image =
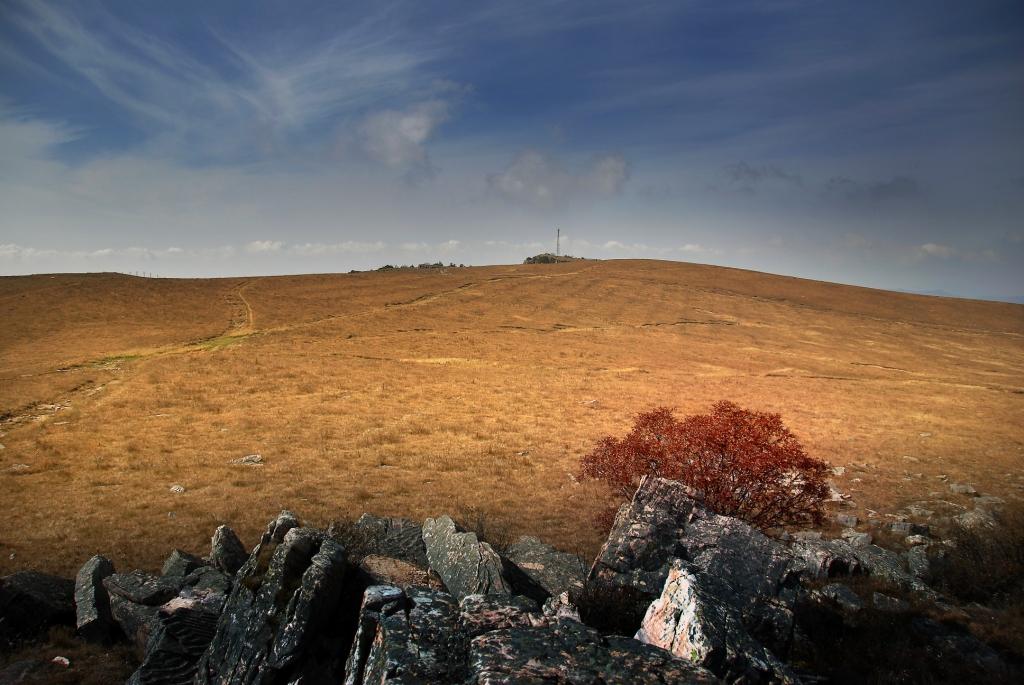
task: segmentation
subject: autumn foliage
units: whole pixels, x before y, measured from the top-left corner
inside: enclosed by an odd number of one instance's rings
[[[714,404],[711,412],[677,419],[668,408],[660,407],[639,415],[631,431],[624,438],[605,437],[582,460],[582,476],[604,481],[624,496],[630,497],[642,476],[650,474],[680,481],[691,488],[695,497],[716,513],[736,516],[762,528],[787,524],[821,523],[823,516],[823,504],[829,492],[825,479],[827,464],[808,456],[798,440],[783,423],[779,414],[746,410],[727,400]]]

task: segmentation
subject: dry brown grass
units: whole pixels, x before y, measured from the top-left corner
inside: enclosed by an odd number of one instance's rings
[[[119,644],[107,646],[87,643],[76,636],[71,627],[59,626],[50,629],[44,640],[22,644],[7,652],[0,652],[0,670],[23,661],[34,661],[49,662],[56,657],[64,657],[70,662],[68,667],[46,666],[28,676],[25,680],[14,681],[26,685],[107,685],[124,682],[137,667],[138,656],[128,644]]]
[[[1024,485],[1024,307],[898,294],[705,266],[649,261],[602,262],[201,281],[144,280],[118,276],[0,278],[0,301],[20,303],[4,310],[0,354],[1,375],[20,379],[0,392],[13,418],[0,428],[0,489],[4,494],[0,533],[0,573],[30,567],[68,574],[93,553],[107,554],[122,567],[156,568],[173,546],[202,552],[215,525],[230,522],[250,545],[272,514],[286,506],[319,524],[367,511],[417,518],[460,509],[484,512],[521,533],[535,533],[570,551],[593,552],[604,534],[591,521],[603,504],[597,486],[573,481],[579,459],[604,433],[623,434],[636,412],[657,405],[675,406],[684,415],[725,397],[750,408],[780,412],[811,453],[848,469],[836,483],[862,506],[886,512],[935,492],[953,500],[938,474],[1006,498],[1019,497]],[[262,467],[232,466],[231,460],[258,451],[265,459]],[[137,354],[99,368],[93,361]],[[174,482],[188,489],[178,496],[168,491]],[[37,401],[65,408],[30,408]]]

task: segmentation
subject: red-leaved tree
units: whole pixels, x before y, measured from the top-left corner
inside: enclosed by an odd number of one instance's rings
[[[739,517],[760,528],[789,524],[820,523],[823,519],[823,505],[830,492],[825,480],[827,464],[807,455],[799,441],[783,423],[779,414],[746,410],[729,401],[721,401],[713,405],[711,412],[677,419],[668,408],[660,407],[639,415],[631,431],[623,438],[605,437],[582,460],[582,476],[602,480],[626,497],[631,496],[642,476],[650,474],[679,481],[690,487],[696,499],[717,513]]]

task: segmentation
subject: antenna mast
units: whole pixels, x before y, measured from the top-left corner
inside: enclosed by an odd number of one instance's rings
[[[557,229],[556,230],[556,256],[560,256],[560,228],[559,228]]]

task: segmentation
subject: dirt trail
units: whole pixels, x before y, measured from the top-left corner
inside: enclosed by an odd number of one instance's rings
[[[560,278],[575,276],[595,268],[600,264],[594,264],[579,270],[555,274],[511,275],[493,277],[422,295],[410,300],[385,304],[349,314],[332,315],[311,321],[299,322],[259,329],[255,325],[255,310],[244,292],[253,281],[242,282],[230,294],[239,300],[245,311],[245,320],[231,322],[223,333],[182,344],[178,343],[150,349],[115,352],[98,359],[41,372],[43,374],[72,372],[86,367],[101,367],[120,372],[126,371],[130,362],[141,361],[163,356],[212,351],[237,343],[249,336],[287,332],[304,328],[310,328],[329,322],[362,318],[397,309],[421,306],[455,294],[482,286],[509,280],[526,280]],[[0,418],[0,425],[18,423],[29,420],[44,420],[44,416],[51,415],[71,405],[76,399],[92,395],[104,385],[89,381],[46,401],[35,402]]]
[[[235,325],[230,329],[224,333],[224,336],[243,336],[251,334],[254,329],[254,311],[251,304],[245,296],[244,291],[251,283],[249,280],[240,285],[233,293],[241,302],[245,310],[245,320]]]
[[[410,300],[388,303],[352,313],[331,315],[308,321],[298,322],[251,330],[244,333],[237,332],[225,335],[237,336],[286,332],[306,328],[310,328],[330,322],[357,319],[375,315],[385,311],[422,306],[446,297],[498,282],[510,280],[528,280],[560,278],[577,275],[598,267],[599,263],[576,271],[553,274],[527,275],[510,275],[494,277],[462,284],[456,287],[420,295]],[[245,301],[252,319],[252,310],[247,300]]]

